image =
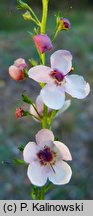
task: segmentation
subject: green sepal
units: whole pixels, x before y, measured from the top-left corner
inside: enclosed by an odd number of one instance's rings
[[[22,160],[18,159],[15,159],[17,158],[13,159],[14,164],[17,164],[22,165],[26,163]]]
[[[32,100],[26,95],[22,94],[22,99],[25,103],[29,104],[33,104]]]
[[[22,144],[17,148],[22,152],[23,152],[25,146]]]
[[[30,60],[29,58],[29,62],[31,66],[32,67],[33,67],[37,65],[37,63],[32,57]]]
[[[29,9],[29,8],[28,4],[20,0],[17,0],[18,6],[17,4],[17,9]]]

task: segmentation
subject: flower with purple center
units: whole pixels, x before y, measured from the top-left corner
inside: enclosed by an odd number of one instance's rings
[[[90,88],[89,84],[85,81],[83,77],[78,75],[72,74],[70,76],[69,72],[71,71],[72,67],[72,56],[70,52],[66,50],[58,50],[52,54],[50,59],[51,63],[51,67],[49,67],[41,65],[36,66],[30,69],[28,73],[29,77],[38,82],[45,83],[46,83],[45,87],[42,89],[40,94],[45,105],[47,105],[49,108],[54,109],[56,110],[61,109],[64,104],[65,100],[65,92],[69,94],[73,97],[75,98],[82,99],[86,97],[89,93],[90,92]]]
[[[41,186],[45,185],[48,179],[54,184],[59,185],[63,184],[67,184],[70,180],[72,173],[70,166],[64,161],[72,160],[72,158],[69,150],[66,145],[58,141],[54,141],[54,137],[53,132],[47,129],[41,129],[36,135],[36,143],[34,142],[30,142],[26,145],[24,150],[23,153],[24,161],[29,164],[27,173],[29,180],[30,178],[31,183],[37,186]]]
[[[41,54],[45,53],[47,51],[51,50],[53,47],[52,43],[49,37],[45,34],[37,34],[39,35],[35,35],[34,38],[33,36],[34,42],[37,48]]]

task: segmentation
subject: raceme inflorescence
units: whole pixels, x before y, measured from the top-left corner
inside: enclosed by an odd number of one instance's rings
[[[59,50],[53,51],[54,43],[60,31],[68,31],[71,27],[70,21],[66,18],[58,14],[56,17],[56,24],[54,33],[50,38],[46,30],[46,26],[48,14],[48,10],[49,0],[42,0],[42,16],[41,21],[37,16],[31,6],[21,0],[17,0],[17,8],[26,11],[21,15],[25,21],[33,22],[36,25],[30,35],[35,46],[38,54],[38,62],[32,58],[27,62],[22,58],[17,59],[9,68],[9,76],[16,81],[21,81],[28,78],[32,79],[40,84],[41,89],[36,99],[36,102],[33,102],[31,98],[26,94],[22,94],[22,101],[30,106],[25,110],[19,106],[15,112],[16,118],[22,118],[25,116],[32,116],[33,119],[41,124],[41,130],[36,133],[35,138],[36,142],[31,141],[24,147],[22,146],[19,148],[22,153],[23,151],[23,163],[28,164],[27,175],[31,183],[32,190],[31,197],[33,199],[44,199],[46,191],[54,184],[57,185],[62,185],[66,184],[70,181],[72,174],[71,168],[66,161],[71,161],[72,159],[71,154],[67,146],[58,140],[54,139],[54,135],[52,131],[52,126],[53,120],[64,113],[68,108],[71,104],[71,99],[67,99],[67,94],[74,98],[80,99],[84,99],[90,92],[90,88],[89,83],[84,80],[83,76],[73,73],[72,56],[71,52],[67,50],[63,50],[61,46]],[[50,50],[52,53],[50,59],[50,66],[46,65],[46,55],[49,55]],[[17,159],[15,163],[20,162]]]

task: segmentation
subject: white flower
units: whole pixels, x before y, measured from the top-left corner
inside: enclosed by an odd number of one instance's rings
[[[70,166],[63,160],[72,160],[72,158],[69,149],[62,143],[58,141],[54,141],[54,137],[53,132],[47,129],[41,129],[36,135],[36,143],[34,142],[29,142],[26,146],[23,152],[24,161],[29,164],[27,174],[32,184],[39,186],[42,186],[46,184],[48,178],[53,184],[59,185],[68,183],[71,177],[72,173]]]
[[[65,50],[58,50],[52,54],[50,59],[51,63],[51,68],[46,66],[40,65],[34,67],[30,69],[28,73],[29,77],[33,79],[38,82],[46,83],[45,87],[41,90],[41,94],[44,104],[45,104],[50,108],[57,110],[61,108],[64,104],[65,98],[65,92],[66,92],[75,98],[82,99],[86,97],[89,93],[90,92],[90,88],[89,84],[85,81],[83,77],[78,75],[71,75],[67,74],[71,71],[72,65],[72,56],[70,52]]]
[[[30,106],[30,110],[29,108],[30,113],[34,116],[36,116],[36,118],[39,118],[39,116],[40,115],[42,117],[44,113],[44,105],[41,95],[37,95],[39,96],[37,97],[35,105],[34,105],[36,108],[38,112],[39,113],[36,112],[35,108],[31,105]],[[58,111],[55,117],[59,116],[60,115],[68,109],[71,104],[71,100],[66,100],[64,103],[63,107]],[[52,109],[48,108],[48,116],[50,116],[52,111],[54,111]],[[34,120],[38,121],[38,120],[33,117],[34,119]],[[40,114],[38,116],[38,113]]]

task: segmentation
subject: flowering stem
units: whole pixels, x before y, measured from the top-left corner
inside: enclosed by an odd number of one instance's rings
[[[42,19],[40,28],[40,32],[41,34],[45,34],[46,30],[47,15],[48,13],[48,4],[49,0],[42,0]],[[52,121],[49,121],[48,114],[48,109],[46,105],[44,105],[44,111],[42,121],[41,119],[42,124],[42,128],[46,128],[51,129],[51,125]],[[35,193],[35,198],[40,200],[44,200],[44,198],[46,190],[46,186],[44,187],[43,187],[39,189],[38,188],[36,189],[37,193]],[[42,54],[39,53],[40,58],[41,62],[41,64],[45,65],[45,54],[46,53]],[[42,83],[40,84],[42,88],[43,87],[45,86],[42,86]]]
[[[42,0],[42,8],[43,6],[42,12],[42,16],[41,27],[40,25],[41,29],[40,30],[41,34],[45,34],[46,28],[47,17],[48,11],[48,4],[49,0]],[[47,121],[48,113],[48,109],[46,105],[44,105],[44,116],[42,120],[42,128],[48,128]],[[39,200],[44,200],[45,192],[45,187],[42,187],[39,192],[39,198],[38,196]],[[41,63],[44,65],[45,65],[45,52],[44,54],[40,54]]]
[[[41,34],[45,34],[46,28],[47,17],[48,11],[48,0],[42,0],[42,4],[43,8],[42,16],[41,29]]]
[[[48,4],[49,0],[42,0],[42,14],[41,29],[41,34],[45,34],[46,30],[46,26],[48,11]],[[44,104],[44,117],[42,121],[42,128],[47,128],[47,116],[48,110],[46,106]],[[42,61],[42,64],[45,65],[45,52],[44,54],[40,54],[42,55],[40,56]]]
[[[48,11],[48,4],[49,0],[42,0],[42,4],[43,8],[42,15],[41,28],[41,34],[45,34],[46,28],[47,17]],[[42,63],[44,66],[45,62],[45,53],[43,54],[41,54]]]

